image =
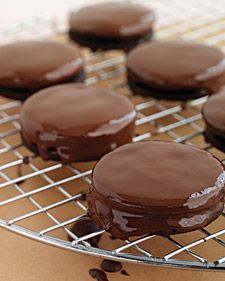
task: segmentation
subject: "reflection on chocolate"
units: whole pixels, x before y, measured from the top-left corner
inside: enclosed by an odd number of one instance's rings
[[[105,272],[99,269],[90,269],[89,272],[90,276],[94,279],[97,279],[97,281],[108,281],[108,280],[107,276]]]
[[[215,146],[224,151],[225,151],[225,88],[222,88],[221,91],[214,96],[210,97],[203,109],[203,117],[205,121],[207,126],[206,129],[206,140],[213,144]]]
[[[168,99],[190,99],[213,93],[225,84],[225,60],[224,53],[220,50],[210,46],[188,42],[176,41],[156,41],[143,44],[137,47],[129,53],[127,65],[128,71],[128,81],[134,93]]]
[[[107,272],[117,272],[121,270],[122,266],[122,264],[120,262],[116,261],[115,261],[104,259],[101,264],[100,267],[101,265],[102,270],[106,271]]]
[[[186,232],[200,228],[208,224],[219,216],[223,209],[225,174],[222,163],[209,153],[205,151],[192,146],[172,142],[156,141],[145,142],[126,145],[104,156],[97,164],[94,169],[92,177],[92,185],[90,186],[87,198],[90,215],[97,224],[100,225],[115,237],[121,239],[126,239],[131,236],[150,234],[158,234],[166,236],[172,234]]]
[[[0,84],[1,94],[14,98],[23,99],[38,89],[51,85],[61,83],[75,79],[83,70],[83,60],[80,55],[78,49],[73,45],[66,43],[51,41],[20,41],[20,42],[4,45],[0,47],[0,59],[1,63],[0,68]]]
[[[71,233],[72,231],[77,237],[81,237],[91,233],[94,232],[99,231],[100,229],[88,216],[86,217],[82,217],[79,221],[75,222],[71,229]],[[97,248],[101,237],[101,235],[99,235],[86,240],[86,241],[90,243],[90,245]],[[68,237],[69,241],[73,241],[73,238],[69,236]]]
[[[128,276],[130,276],[127,272],[126,270],[121,270],[121,274]]]
[[[133,103],[126,97],[118,94],[107,88],[96,86],[88,86],[81,84],[73,84],[71,83],[47,88],[30,97],[24,104],[20,114],[21,133],[24,144],[35,153],[39,154],[44,160],[59,160],[64,163],[68,163],[78,161],[89,161],[96,160],[117,147],[132,141],[135,120],[136,114]]]

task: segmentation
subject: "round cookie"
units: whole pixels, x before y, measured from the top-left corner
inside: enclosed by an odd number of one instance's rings
[[[42,90],[35,94],[25,101],[20,114],[21,134],[23,142],[29,149],[46,160],[50,159],[60,161],[67,163],[79,161],[89,161],[96,160],[117,147],[132,141],[136,114],[133,103],[126,97],[118,94],[107,88],[96,86],[86,86],[82,84],[67,83],[67,84],[50,87]]]
[[[219,93],[209,98],[206,104],[204,105],[202,114],[207,126],[206,127],[205,135],[206,141],[210,142],[211,143],[218,148],[225,152],[225,88],[223,88]]]
[[[129,50],[141,42],[147,41],[152,37],[153,31],[153,25],[155,18],[153,11],[148,8],[136,4],[132,4],[125,2],[106,2],[85,7],[71,14],[69,21],[70,28],[69,33],[70,38],[80,44],[88,47],[95,51],[97,49],[101,49],[105,50],[112,49],[118,49]]]
[[[124,239],[133,236],[156,234],[167,236],[171,234],[182,233],[198,229],[207,225],[220,215],[224,206],[223,200],[224,196],[225,173],[222,163],[209,153],[196,147],[173,142],[157,141],[149,141],[125,145],[106,155],[96,164],[92,174],[92,181],[87,196],[89,214],[96,223],[117,238]]]
[[[156,41],[145,43],[133,49],[128,55],[127,68],[127,78],[131,89],[135,94],[139,94],[145,96],[151,96],[157,99],[178,100],[186,100],[198,98],[213,93],[218,90],[221,86],[225,84],[225,60],[224,53],[219,49],[207,45],[178,41]]]
[[[22,41],[11,44],[0,46],[0,94],[7,97],[20,100],[24,100],[36,91],[47,86],[67,82],[80,82],[84,80],[83,60],[79,53],[79,49],[71,44],[53,41]]]

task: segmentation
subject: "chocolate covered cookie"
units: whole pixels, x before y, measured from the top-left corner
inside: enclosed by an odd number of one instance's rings
[[[95,223],[102,227],[116,238],[123,239],[133,236],[156,234],[167,236],[171,234],[182,233],[198,229],[207,225],[218,217],[221,213],[224,207],[224,195],[225,173],[222,163],[209,153],[196,147],[173,142],[155,141],[144,142],[125,145],[106,155],[98,162],[94,168],[92,176],[92,183],[87,194],[88,208],[89,213]]]
[[[225,152],[225,88],[223,88],[219,93],[209,98],[209,99],[203,108],[203,117],[205,121],[207,126],[206,127],[205,135],[206,141],[210,142],[211,143],[218,148]]]
[[[85,7],[71,14],[69,22],[69,37],[80,44],[88,47],[95,51],[98,49],[106,50],[111,49],[120,49],[129,50],[141,42],[147,41],[152,37],[153,31],[153,25],[155,17],[153,11],[148,8],[135,4],[124,2],[106,2]]]
[[[127,73],[128,82],[132,91],[136,94],[153,97],[157,99],[178,100],[188,100],[202,97],[213,93],[218,90],[221,86],[225,84],[225,60],[224,53],[219,49],[207,45],[178,41],[155,41],[139,45],[128,54]]]
[[[74,45],[53,41],[23,41],[1,46],[0,49],[0,94],[7,97],[20,100],[24,100],[36,91],[47,86],[67,82],[80,82],[84,80],[83,60],[78,49]]]
[[[35,94],[25,101],[20,114],[21,134],[23,142],[30,150],[39,155],[45,160],[57,160],[66,163],[78,161],[87,161],[96,160],[117,147],[132,141],[136,114],[133,103],[126,97],[119,94],[110,89],[98,86],[86,86],[82,84],[69,83],[67,84],[50,87],[42,90]]]

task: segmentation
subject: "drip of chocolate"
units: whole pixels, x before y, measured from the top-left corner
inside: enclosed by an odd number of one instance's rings
[[[99,281],[106,281],[108,280],[107,276],[105,272],[118,272],[122,269],[122,265],[121,263],[117,261],[113,261],[105,259],[104,259],[100,265],[101,269],[90,269],[89,272],[92,278],[96,279]],[[79,221],[75,222],[71,229],[71,230],[76,236],[81,237],[88,234],[99,230],[100,228],[87,216],[86,216],[79,220]],[[97,248],[100,239],[100,235],[98,235],[87,240],[91,245],[92,246]],[[129,276],[125,270],[121,270],[121,274],[127,275]],[[69,235],[68,237],[69,241],[73,241],[73,240]],[[117,239],[113,237],[112,235],[112,239]]]
[[[120,273],[127,276],[130,276],[127,272],[126,270],[121,270],[121,272]]]
[[[105,272],[99,269],[90,269],[89,272],[90,276],[94,279],[97,279],[99,281],[108,281],[108,280],[107,276]]]
[[[116,261],[115,261],[104,259],[101,264],[100,266],[104,271],[109,272],[117,272],[121,270],[122,268],[122,264],[120,262]]]
[[[25,156],[24,158],[23,156],[23,164],[29,165],[28,164],[30,163],[30,159],[29,156]]]
[[[72,231],[77,237],[81,237],[90,233],[95,232],[100,230],[100,228],[87,216],[84,217],[79,220],[80,221],[75,222],[71,229],[71,233]],[[97,248],[100,239],[100,235],[99,235],[97,236],[96,236],[86,240],[86,241],[90,243],[90,245]],[[68,237],[69,241],[73,241],[73,238],[69,236]]]
[[[17,169],[17,173],[18,177],[22,177],[23,176],[22,173],[22,169],[21,171],[22,165],[22,164],[26,164],[26,165],[30,163],[30,161],[29,156],[25,156],[25,158],[24,156],[22,160],[24,161],[19,165],[18,165]],[[20,184],[24,182],[26,180],[22,180],[18,182],[16,183],[19,184]]]
[[[86,191],[82,191],[81,193],[81,197],[80,200],[85,201],[86,199]]]

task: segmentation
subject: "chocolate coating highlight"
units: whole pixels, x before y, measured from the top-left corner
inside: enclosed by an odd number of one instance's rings
[[[135,120],[136,114],[133,103],[126,97],[118,94],[107,88],[96,86],[86,86],[82,84],[65,84],[57,86],[50,87],[40,91],[31,97],[25,102],[20,114],[21,134],[24,144],[35,153],[39,155],[45,160],[58,160],[67,163],[77,161],[90,161],[95,160],[119,146],[132,141]]]
[[[186,232],[200,228],[208,224],[220,215],[223,209],[225,175],[222,163],[209,153],[198,148],[187,145],[172,142],[154,141],[145,142],[125,145],[106,155],[97,163],[93,171],[92,178],[92,182],[87,197],[89,214],[96,223],[101,226],[109,232],[115,237],[121,239],[126,239],[132,236],[151,234],[157,234],[165,236],[178,233]]]
[[[140,5],[134,4],[130,4],[126,2],[106,2],[85,7],[72,13],[69,21],[70,27],[69,34],[72,39],[81,44],[89,47],[94,50],[99,49],[112,49],[114,48],[129,49],[135,46],[141,41],[149,40],[151,38],[153,31],[153,25],[155,18],[153,11]]]
[[[223,52],[216,48],[207,45],[178,41],[155,41],[153,42],[143,44],[133,49],[128,55],[127,72],[128,82],[134,93],[146,96],[152,96],[159,99],[178,100],[192,99],[213,93],[225,84],[225,58]]]
[[[36,91],[41,88],[51,85],[72,81],[78,82],[84,80],[83,61],[77,48],[71,44],[52,41],[23,41],[6,45],[0,47],[0,86],[1,94],[11,98],[23,100]]]

